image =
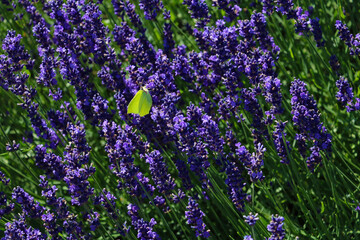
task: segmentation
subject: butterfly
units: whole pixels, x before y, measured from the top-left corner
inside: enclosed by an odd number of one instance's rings
[[[127,114],[132,113],[140,115],[140,117],[144,116],[148,114],[149,114],[152,104],[152,98],[147,88],[146,87],[142,87],[135,95],[128,105]]]

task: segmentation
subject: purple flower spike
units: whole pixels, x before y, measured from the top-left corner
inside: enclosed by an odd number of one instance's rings
[[[270,240],[281,240],[285,238],[285,231],[283,228],[283,224],[284,218],[276,214],[275,216],[273,215],[272,215],[270,224],[268,226],[267,224],[267,229],[271,234],[270,238],[267,239]]]
[[[196,237],[202,237],[206,238],[210,237],[210,230],[207,230],[205,224],[202,219],[205,215],[201,210],[196,202],[193,198],[189,197],[189,203],[187,207],[188,211],[185,211],[185,215],[187,220],[187,224],[191,225],[191,228],[194,228],[196,232]]]
[[[242,216],[245,218],[245,222],[251,226],[254,226],[255,225],[257,220],[259,220],[258,215],[258,213],[252,214],[252,212],[250,212],[248,216]]]

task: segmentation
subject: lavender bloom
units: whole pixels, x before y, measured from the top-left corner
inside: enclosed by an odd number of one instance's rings
[[[44,176],[40,176],[40,182],[39,186],[43,188],[42,194],[46,199],[47,204],[52,207],[51,210],[47,210],[41,217],[42,220],[46,229],[52,238],[53,239],[61,239],[58,233],[65,231],[69,235],[69,239],[83,238],[85,235],[82,230],[82,224],[77,221],[75,215],[69,212],[66,200],[63,198],[57,198],[56,195],[57,190],[56,186],[49,187],[48,182]]]
[[[12,222],[9,222],[5,224],[4,238],[2,238],[3,240],[22,239],[30,239],[43,240],[47,239],[46,234],[41,233],[39,230],[27,225],[25,221],[25,216],[21,215],[19,217]]]
[[[252,235],[246,235],[246,237],[245,235],[243,240],[252,240],[254,239],[250,236]]]
[[[273,215],[272,215],[270,224],[268,226],[267,224],[267,229],[271,234],[270,238],[267,239],[270,240],[281,240],[285,238],[285,231],[283,228],[283,224],[284,218],[276,214],[275,216]]]
[[[337,20],[335,24],[336,29],[338,30],[340,35],[340,39],[344,41],[346,45],[350,48],[352,47],[351,41],[353,37],[353,36],[350,32],[347,26],[339,20]]]
[[[350,55],[359,55],[360,53],[360,33],[357,33],[353,38],[351,42],[352,46],[352,48],[350,50]]]
[[[20,144],[17,144],[15,141],[14,139],[12,144],[10,143],[6,143],[6,151],[11,152],[16,151],[20,148]]]
[[[44,139],[48,140],[50,143],[50,147],[52,148],[56,148],[56,147],[59,143],[60,140],[55,131],[47,126],[46,122],[39,114],[38,108],[39,104],[32,103],[31,104],[27,106],[25,105],[23,106],[27,108],[28,114],[28,115],[32,124],[32,126],[36,134]]]
[[[189,10],[191,13],[191,17],[201,21],[197,22],[197,27],[202,28],[210,21],[210,16],[208,7],[205,1],[206,0],[184,0],[183,3],[183,4],[187,5]]]
[[[275,7],[276,11],[282,13],[280,14],[287,15],[289,19],[293,17],[293,11],[294,2],[293,4],[292,0],[275,0],[276,5]]]
[[[275,129],[273,133],[273,136],[274,144],[276,148],[278,155],[281,159],[280,162],[286,164],[290,163],[289,162],[289,160],[287,156],[287,152],[291,150],[290,147],[290,142],[286,140],[285,126],[286,122],[277,121],[276,124]],[[286,146],[285,144],[286,142]]]
[[[22,38],[20,34],[16,35],[16,32],[12,30],[9,30],[2,44],[2,49],[6,52],[8,56],[14,63],[18,63],[21,61],[25,61],[30,59],[30,56],[25,49],[26,48],[19,43]],[[20,64],[21,68],[17,69],[18,70],[19,70],[23,67]]]
[[[257,220],[259,220],[258,215],[258,213],[252,214],[252,212],[250,212],[248,216],[244,216],[246,215],[242,216],[245,218],[245,222],[251,226],[254,226],[255,225]]]
[[[139,217],[138,213],[139,209],[136,205],[132,204],[129,204],[127,208],[128,210],[128,214],[131,218],[132,224],[134,227],[134,229],[138,231],[137,238],[143,240],[148,240],[152,239],[156,240],[161,238],[159,236],[153,229],[153,228],[157,223],[154,218],[151,218],[150,222],[146,222],[146,221]]]
[[[298,7],[296,11],[296,15],[295,32],[299,34],[300,35],[304,34],[307,35],[307,34],[310,30],[309,25],[309,17],[310,15],[308,11],[303,12],[303,9],[300,7]]]
[[[144,145],[133,131],[131,127],[127,125],[123,126],[119,126],[113,122],[108,122],[106,119],[102,124],[102,130],[101,135],[105,137],[106,141],[105,149],[108,154],[110,162],[109,167],[118,178],[121,179],[118,186],[121,189],[127,189],[130,195],[147,198],[147,196],[143,190],[144,187],[148,194],[152,195],[155,189],[156,188],[149,183],[149,179],[145,177],[139,170],[139,169],[134,163],[134,159],[132,155],[136,148],[142,153],[144,153]]]
[[[64,10],[65,10],[68,21],[75,26],[81,23],[81,16],[80,9],[81,1],[75,0],[69,0],[65,3],[63,4]]]
[[[124,20],[125,10],[125,3],[121,0],[112,0],[111,2],[113,6],[115,15],[119,16],[122,20]]]
[[[265,94],[265,100],[270,103],[274,106],[273,113],[275,114],[279,114],[283,112],[283,109],[281,105],[282,103],[281,85],[281,81],[277,78],[271,77],[273,76],[268,76],[263,80],[264,84]]]
[[[95,196],[94,200],[94,204],[97,205],[102,205],[108,212],[112,218],[117,219],[118,217],[118,213],[116,208],[116,204],[115,200],[117,199],[112,193],[105,190],[107,189],[103,189],[102,193],[98,196]]]
[[[205,224],[202,219],[205,215],[201,210],[196,202],[193,198],[189,197],[189,203],[187,207],[186,207],[188,211],[185,211],[185,215],[187,220],[187,224],[191,225],[191,228],[194,228],[196,237],[201,237],[206,238],[210,237],[210,230],[207,230]]]
[[[84,218],[88,221],[89,221],[90,226],[90,230],[93,231],[94,231],[98,228],[100,224],[100,219],[99,221],[100,214],[96,212],[91,212],[93,213],[89,213],[85,214]]]
[[[49,96],[53,98],[54,101],[59,101],[62,97],[62,91],[59,87],[56,92],[55,90],[54,93],[50,88],[49,91]]]
[[[146,162],[150,164],[150,169],[152,176],[153,181],[154,181],[156,186],[160,193],[169,195],[168,194],[175,188],[175,181],[168,172],[168,169],[159,151],[155,150],[150,153],[145,155],[146,161]]]
[[[261,91],[257,88],[253,89],[248,89],[244,88],[241,92],[241,98],[243,99],[244,105],[244,109],[250,113],[251,113],[253,119],[252,120],[252,125],[255,129],[252,131],[254,138],[255,142],[257,143],[261,142],[263,138],[267,139],[268,137],[268,132],[265,124],[263,120],[264,115],[263,114],[262,110],[257,98],[256,99],[257,92]]]
[[[310,31],[312,32],[317,45],[317,47],[323,47],[325,43],[325,42],[322,37],[322,31],[319,23],[319,19],[317,18],[313,19],[310,19],[310,24],[311,26]]]
[[[175,42],[172,35],[171,26],[173,26],[169,23],[165,23],[164,26],[164,31],[163,33],[164,37],[163,39],[164,51],[167,55],[167,56],[171,57],[173,56],[172,51],[175,47]]]
[[[244,186],[245,187],[246,183],[243,182],[243,178],[241,176],[241,169],[234,163],[236,162],[228,162],[227,166],[226,167],[226,172],[227,178],[225,181],[228,187],[228,193],[231,200],[234,204],[237,210],[242,211],[244,211],[245,203],[244,205],[244,200],[246,196],[246,195],[243,191]]]
[[[41,206],[38,202],[35,202],[33,197],[31,196],[20,187],[19,186],[13,189],[12,198],[16,200],[16,202],[20,204],[22,208],[24,214],[32,218],[40,218],[42,214],[45,210],[45,208]]]
[[[344,108],[345,104],[346,105],[352,106],[352,104],[354,96],[352,88],[349,83],[344,77],[340,76],[340,79],[336,81],[336,85],[339,91],[337,92],[336,97],[336,98]]]
[[[225,11],[226,12],[226,16],[223,18],[228,22],[230,22],[237,18],[241,9],[240,7],[236,5],[232,6],[229,4],[234,1],[232,0],[215,0],[211,1],[213,2],[212,6],[216,6]]]
[[[182,181],[183,185],[183,186],[186,190],[190,190],[193,186],[192,182],[191,184],[191,179],[189,175],[189,171],[188,170],[185,162],[179,159],[175,161],[175,163],[176,167],[179,172],[179,176]]]
[[[262,159],[264,154],[266,150],[261,143],[258,143],[255,147],[256,152],[250,154],[246,148],[239,143],[236,143],[235,146],[237,147],[236,152],[237,156],[241,159],[239,159],[247,170],[251,181],[254,182],[263,180],[264,178],[262,171],[260,169],[263,164],[264,164]]]
[[[59,180],[63,178],[66,174],[66,166],[63,161],[61,157],[56,155],[53,153],[48,153],[47,154],[46,149],[47,148],[42,145],[37,145],[35,148],[35,160],[36,166],[37,166],[45,171],[49,178],[50,177]]]
[[[30,89],[25,85],[30,75],[20,72],[26,65],[27,69],[32,69],[34,61],[30,59],[30,56],[23,45],[20,44],[21,38],[22,38],[20,34],[16,35],[16,32],[11,30],[7,34],[3,41],[2,48],[7,55],[0,55],[0,86],[6,90],[10,90],[15,94],[23,97],[28,96],[29,98],[33,97],[33,96],[36,91],[30,88]]]
[[[337,55],[331,55],[329,62],[330,66],[331,66],[332,70],[338,74],[338,72],[340,68],[340,66],[341,66],[339,61],[337,57],[335,56]]]
[[[316,102],[307,90],[305,83],[297,79],[295,79],[292,83],[290,90],[292,97],[291,101],[292,109],[293,121],[295,126],[297,126],[302,136],[306,136],[308,140],[314,141],[314,145],[318,147],[322,150],[329,152],[331,151],[331,135],[327,133],[327,130],[320,121],[320,115],[317,106]],[[311,159],[307,159],[308,166],[314,166],[309,162],[315,162]],[[315,169],[311,168],[309,169],[312,171]],[[318,156],[318,154],[315,155]]]
[[[161,0],[140,0],[139,4],[140,8],[141,9],[143,10],[145,15],[145,19],[149,20],[153,20],[156,19],[157,13],[159,11],[163,8],[163,5]]]
[[[278,46],[276,46],[274,42],[273,37],[271,37],[266,28],[267,25],[265,16],[261,13],[256,13],[256,12],[251,15],[251,19],[250,22],[253,27],[253,32],[257,39],[259,43],[262,50],[264,51],[268,51],[271,49],[276,53],[279,51]]]
[[[271,15],[274,11],[274,0],[261,0],[263,7],[262,13],[264,14]]]
[[[15,205],[16,204],[12,203],[7,204],[7,198],[4,192],[0,192],[0,218],[1,220],[3,216],[8,214],[14,209]],[[1,171],[0,174],[1,176]]]

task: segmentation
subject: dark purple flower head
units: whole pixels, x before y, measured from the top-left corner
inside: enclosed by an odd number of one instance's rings
[[[294,2],[293,4],[292,0],[275,0],[276,5],[275,8],[277,12],[279,12],[284,15],[288,15],[288,19],[289,18],[293,17],[293,10]]]
[[[330,65],[333,71],[338,74],[338,72],[340,68],[340,66],[341,66],[339,61],[337,57],[335,56],[337,55],[331,55],[329,62]]]
[[[264,78],[263,82],[265,93],[265,100],[270,103],[274,106],[274,110],[273,113],[278,114],[283,113],[282,102],[281,83],[280,79],[270,76]]]
[[[339,101],[342,106],[344,106],[348,104],[351,105],[353,100],[354,96],[352,88],[349,83],[347,79],[346,79],[342,76],[340,76],[340,79],[336,81],[336,85],[339,91],[338,91],[336,95],[336,99]]]
[[[0,192],[0,218],[1,220],[3,216],[8,214],[14,209],[15,205],[14,203],[8,203],[8,201],[5,193],[4,192]]]
[[[339,31],[340,39],[344,41],[347,46],[351,48],[352,46],[351,41],[353,37],[353,36],[350,32],[347,26],[339,20],[337,20],[335,24],[336,29]]]
[[[319,22],[319,18],[309,19],[311,27],[310,30],[312,32],[317,45],[317,47],[323,47],[325,43],[325,42],[322,37],[322,31]]]
[[[95,231],[100,225],[100,218],[99,220],[100,214],[97,212],[90,212],[92,213],[88,213],[84,215],[84,219],[85,219],[89,222],[90,226],[90,230],[93,231]]]
[[[132,224],[134,228],[138,232],[137,235],[138,239],[145,240],[159,240],[160,238],[158,234],[153,230],[153,228],[157,223],[154,218],[151,218],[150,222],[148,222],[143,219],[139,217],[139,212],[138,214],[139,208],[134,204],[129,204],[127,208],[128,210],[128,214],[131,218]]]
[[[146,162],[150,164],[150,169],[152,176],[153,181],[154,181],[157,188],[160,193],[169,195],[169,194],[175,187],[175,181],[168,172],[168,169],[164,160],[159,151],[155,150],[150,153],[145,155],[146,161]]]
[[[210,237],[210,230],[207,230],[205,224],[202,219],[205,215],[201,210],[196,202],[193,198],[189,197],[189,202],[187,207],[186,207],[188,211],[185,211],[185,215],[187,220],[187,224],[191,225],[191,228],[195,229],[196,238],[197,237],[201,237],[206,238]]]
[[[261,0],[263,7],[262,13],[264,14],[271,15],[274,11],[274,0]]]
[[[290,92],[292,96],[291,102],[292,108],[292,112],[294,125],[299,129],[301,135],[297,135],[297,139],[301,140],[300,145],[299,151],[302,153],[304,151],[303,146],[306,144],[305,139],[312,141],[319,149],[327,152],[331,152],[331,135],[327,133],[327,129],[323,125],[323,124],[320,120],[320,115],[316,102],[306,88],[306,84],[300,80],[296,79],[291,83]],[[319,160],[314,161],[315,155],[313,155],[312,159],[308,159],[308,167],[309,166],[314,167],[314,164],[309,164],[311,162],[317,163]],[[319,159],[320,155],[316,153],[316,159]],[[313,167],[309,169],[313,172]]]
[[[235,162],[228,162],[228,163],[225,170],[226,172],[227,177],[225,181],[228,187],[228,193],[229,197],[235,206],[237,210],[242,211],[244,211],[245,204],[244,202],[246,195],[243,190],[244,186],[245,187],[246,183],[244,183],[244,180],[241,175],[242,171],[241,170],[236,164]]]
[[[41,233],[41,231],[32,227],[27,225],[25,221],[25,216],[21,215],[17,218],[12,222],[9,222],[5,224],[4,238],[1,239],[5,240],[20,239],[43,240],[47,239],[47,238],[46,234]]]
[[[286,164],[288,164],[289,163],[288,152],[290,152],[290,142],[286,140],[286,136],[285,129],[286,122],[277,121],[276,124],[273,134],[274,145],[275,145],[278,155],[281,159],[280,162]]]
[[[350,55],[353,55],[358,56],[360,53],[360,33],[357,33],[353,38],[351,42],[352,46],[352,48],[350,50]]]
[[[267,229],[271,234],[270,238],[267,239],[269,240],[281,240],[285,238],[285,231],[283,228],[283,224],[284,218],[280,216],[276,215],[272,215],[271,217],[271,221],[269,225],[267,225]]]
[[[257,220],[259,220],[258,215],[258,213],[252,214],[252,212],[250,212],[248,216],[244,216],[246,215],[242,216],[245,218],[245,222],[251,226],[254,226],[255,225]]]
[[[118,217],[118,213],[116,208],[116,204],[115,200],[118,199],[110,192],[106,191],[106,189],[103,189],[102,193],[98,196],[95,196],[94,200],[94,204],[97,205],[102,205],[108,212],[112,218],[117,219]]]
[[[143,10],[145,15],[145,19],[149,20],[153,20],[156,19],[157,13],[158,12],[163,8],[163,5],[161,0],[140,0],[139,4],[140,8],[141,9]]]
[[[16,143],[14,139],[12,143],[6,143],[6,150],[10,152],[16,151],[20,148],[20,144]]]
[[[298,7],[296,11],[296,16],[295,31],[300,35],[307,35],[310,30],[309,25],[309,12],[307,11],[303,12],[303,9],[300,7]]]
[[[191,17],[198,20],[197,25],[197,27],[202,28],[210,21],[210,16],[208,7],[205,0],[184,0],[183,3],[183,4],[187,5],[190,13],[191,13]]]
[[[14,63],[18,63],[22,60],[27,60],[31,57],[30,56],[26,51],[24,46],[19,43],[22,38],[20,34],[16,35],[16,32],[12,30],[9,30],[2,44],[2,48],[7,54],[9,58],[11,58]]]
[[[20,187],[19,186],[13,189],[12,198],[16,200],[17,203],[21,205],[23,213],[28,216],[32,218],[40,218],[42,214],[45,210],[45,208],[41,206],[39,202],[35,202],[33,197],[26,192]]]

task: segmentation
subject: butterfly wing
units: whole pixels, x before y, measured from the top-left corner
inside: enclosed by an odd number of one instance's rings
[[[140,104],[140,112],[139,114],[141,117],[146,115],[149,114],[152,104],[152,98],[149,92],[145,90],[142,96],[141,95]]]
[[[130,102],[128,106],[127,113],[130,114],[128,113],[140,114],[141,103],[141,98],[143,98],[144,92],[143,90],[139,90]]]

